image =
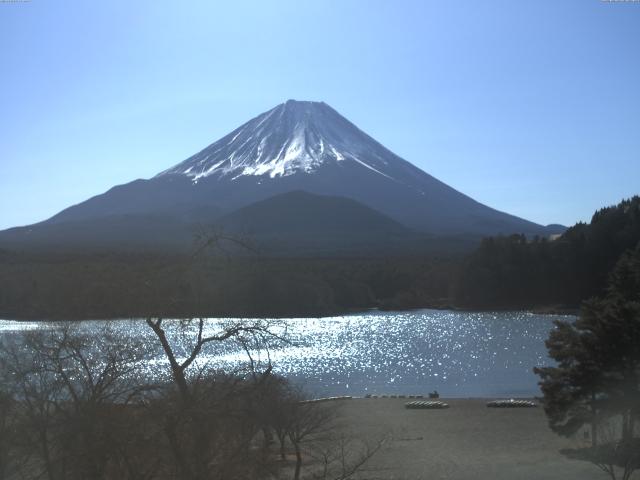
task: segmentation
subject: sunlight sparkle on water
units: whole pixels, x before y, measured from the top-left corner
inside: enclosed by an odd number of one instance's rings
[[[549,363],[544,344],[556,316],[531,314],[526,312],[465,312],[429,310],[407,312],[370,312],[336,317],[275,320],[271,328],[289,340],[287,345],[273,344],[269,351],[253,352],[254,360],[264,362],[272,360],[275,371],[295,380],[317,395],[420,394],[436,389],[444,396],[528,396],[540,394],[532,367]],[[124,338],[141,338],[154,347],[146,366],[147,375],[166,379],[168,370],[157,341],[143,320],[121,320],[110,324]],[[239,368],[246,360],[246,354],[236,342],[206,348],[198,361],[198,366],[208,364],[220,367]],[[191,331],[178,328],[179,322],[167,321],[166,329],[179,355],[187,355]],[[0,321],[0,335],[17,330],[38,328],[38,324]],[[206,332],[215,333],[226,319],[209,319],[206,325]],[[82,322],[79,328],[92,330],[101,327],[105,322]]]

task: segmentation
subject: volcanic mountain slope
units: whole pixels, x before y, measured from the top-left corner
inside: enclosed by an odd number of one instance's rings
[[[415,232],[386,216],[354,200],[342,197],[317,195],[302,191],[294,191],[273,196],[241,208],[229,214],[216,218],[215,222],[195,222],[172,215],[140,214],[116,214],[103,217],[63,222],[46,222],[34,226],[11,229],[0,233],[0,244],[15,250],[26,245],[39,250],[68,250],[70,246],[76,251],[114,250],[123,251],[153,250],[158,251],[195,251],[204,239],[201,235],[232,237],[237,241],[225,242],[224,250],[241,254],[300,255],[376,255],[388,253],[418,253],[426,249],[450,251],[439,242],[434,242],[431,236]]]
[[[417,252],[424,243],[431,240],[428,236],[414,232],[388,217],[356,201],[342,197],[322,196],[302,191],[293,191],[271,197],[239,209],[219,219],[217,224],[227,232],[231,232],[239,238],[246,238],[263,250],[281,255],[310,253],[330,255],[334,253],[358,255],[408,251]]]
[[[45,226],[67,224],[77,228],[85,222],[95,223],[107,218],[151,216],[155,218],[168,216],[178,223],[210,223],[238,209],[279,194],[296,191],[349,198],[377,211],[411,230],[438,235],[479,235],[521,233],[532,234],[548,234],[556,231],[485,206],[448,186],[394,154],[322,102],[304,102],[289,100],[251,120],[193,156],[147,180],[137,180],[117,187],[63,211],[47,221],[27,228],[33,237]],[[136,228],[130,228],[127,235],[137,236]],[[282,202],[274,202],[273,208],[282,208]],[[11,238],[20,234],[14,229]]]

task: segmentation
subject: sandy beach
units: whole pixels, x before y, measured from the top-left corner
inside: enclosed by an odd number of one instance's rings
[[[543,408],[494,409],[485,407],[488,399],[443,399],[451,408],[442,410],[408,410],[403,406],[409,399],[354,399],[342,401],[341,410],[354,435],[371,439],[387,435],[388,439],[369,464],[370,470],[361,478],[409,480],[425,479],[476,480],[490,479],[497,480],[535,480],[554,479],[573,480],[606,479],[605,475],[593,465],[567,459],[559,453],[559,449],[579,446],[581,441],[561,438],[549,430]]]

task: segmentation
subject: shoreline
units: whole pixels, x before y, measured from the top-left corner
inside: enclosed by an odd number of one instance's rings
[[[576,316],[580,313],[578,308],[556,308],[558,307],[521,309],[515,308],[507,308],[503,309],[497,308],[478,309],[462,308],[450,306],[442,307],[428,306],[424,307],[401,309],[385,309],[376,307],[365,309],[344,310],[316,315],[312,314],[305,314],[286,316],[253,316],[203,315],[188,316],[166,315],[125,316],[103,317],[69,318],[16,317],[12,318],[2,318],[0,313],[0,321],[15,322],[72,322],[95,321],[119,321],[142,320],[148,317],[153,318],[178,319],[197,319],[201,318],[214,319],[279,320],[293,320],[301,318],[311,318],[316,319],[351,316],[374,313],[404,313],[426,311],[448,311],[464,313],[528,313],[536,315],[571,316]]]

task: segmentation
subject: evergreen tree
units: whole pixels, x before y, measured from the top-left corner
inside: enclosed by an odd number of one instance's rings
[[[536,238],[527,239],[522,235],[488,238],[463,262],[454,290],[454,303],[469,308],[523,308],[563,306],[576,307],[585,299],[604,294],[608,275],[624,252],[635,247],[640,240],[640,196],[635,196],[616,205],[598,210],[589,224],[579,223],[569,229],[559,238],[553,241]]]
[[[592,299],[584,303],[580,317],[574,322],[558,321],[546,343],[550,357],[557,362],[557,366],[533,369],[541,378],[540,386],[544,396],[543,403],[551,429],[560,435],[571,436],[585,425],[591,425],[592,447],[576,456],[576,451],[571,452],[574,457],[590,460],[616,479],[614,465],[624,468],[622,478],[628,478],[640,462],[636,424],[640,413],[640,244],[635,250],[622,256],[611,274],[605,297]],[[618,438],[605,438],[600,446],[598,437],[599,427],[606,426],[617,426]]]

